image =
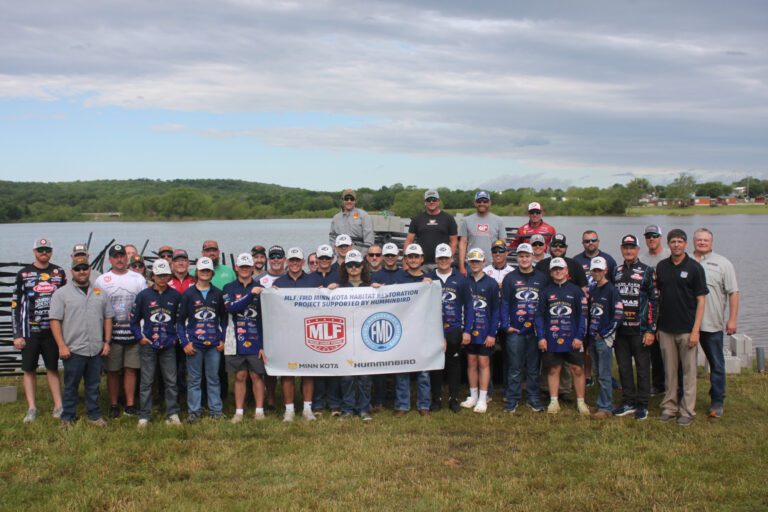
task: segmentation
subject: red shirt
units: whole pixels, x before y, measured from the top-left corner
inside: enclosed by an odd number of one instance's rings
[[[531,236],[535,234],[539,234],[543,235],[545,242],[545,250],[548,249],[551,237],[555,235],[556,231],[554,227],[542,221],[538,227],[532,227],[529,222],[518,228],[518,235],[522,235],[515,238],[510,245],[510,248],[514,248],[523,243],[530,243]]]
[[[181,281],[174,276],[169,282],[169,286],[173,288],[177,291],[182,294],[191,286],[195,284],[195,280],[192,276],[188,275]]]

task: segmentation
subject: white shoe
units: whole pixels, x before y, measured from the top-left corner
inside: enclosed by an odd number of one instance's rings
[[[473,412],[478,413],[485,413],[487,410],[487,402],[479,401],[478,401],[476,405],[473,409]]]
[[[33,408],[32,409],[28,409],[28,410],[23,419],[23,423],[29,423],[34,422],[38,414],[37,409]]]
[[[231,418],[230,422],[234,424],[239,423],[243,420],[243,414],[236,414]]]
[[[179,426],[182,424],[178,414],[172,414],[167,418],[165,423],[168,425]]]
[[[305,420],[310,421],[315,421],[316,417],[313,413],[310,408],[304,408],[302,412],[302,415]]]
[[[137,426],[141,429],[146,428],[149,422],[149,420],[145,419],[139,419],[138,422]]]
[[[295,411],[292,411],[286,410],[283,417],[283,422],[293,422],[295,417]]]
[[[464,401],[460,403],[460,406],[464,408],[472,408],[476,406],[478,402],[477,398],[474,398],[470,396]]]
[[[52,417],[55,419],[60,419],[63,411],[63,408],[59,407],[60,408],[54,408],[52,412]]]
[[[265,413],[262,411],[256,411],[254,414],[254,419],[257,421],[261,421],[265,419]]]
[[[577,402],[577,409],[580,415],[591,415],[590,410],[586,403],[584,402]]]
[[[551,414],[555,414],[559,413],[560,409],[560,406],[558,401],[550,401],[550,402],[547,408],[547,413]]]

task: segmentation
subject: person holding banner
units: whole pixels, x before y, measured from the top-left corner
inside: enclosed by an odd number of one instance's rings
[[[246,394],[246,381],[250,374],[255,402],[254,420],[261,420],[265,419],[264,408],[264,384],[262,377],[265,373],[260,297],[263,287],[253,279],[254,269],[254,260],[250,254],[242,253],[237,257],[235,269],[238,279],[224,286],[223,295],[225,307],[233,322],[236,348],[235,354],[225,355],[225,365],[227,372],[235,373],[234,393],[236,410],[231,423],[239,423],[243,420]]]
[[[469,343],[474,319],[474,312],[471,288],[468,279],[452,266],[453,254],[448,244],[440,244],[436,247],[435,258],[437,267],[431,276],[433,280],[439,280],[442,287],[442,315],[445,340],[445,370],[448,376],[449,398],[449,407],[454,413],[458,413],[461,409],[458,398],[461,381],[461,350],[462,342]],[[442,395],[443,370],[436,370],[431,372],[432,410],[440,410],[435,405],[440,404]]]
[[[315,280],[314,286],[321,287],[319,286],[326,287],[332,283],[338,282],[338,272],[333,270],[332,267],[334,252],[330,245],[324,244],[317,247],[316,254],[318,268],[309,275]]]
[[[470,284],[473,299],[474,317],[470,340],[463,339],[462,343],[466,348],[468,360],[468,381],[471,395],[459,405],[465,408],[472,408],[475,413],[485,413],[487,409],[487,401],[488,387],[490,380],[490,357],[495,349],[496,336],[499,326],[500,305],[499,286],[495,279],[487,275],[484,271],[485,256],[481,248],[472,248],[469,253],[468,258],[471,273]]]

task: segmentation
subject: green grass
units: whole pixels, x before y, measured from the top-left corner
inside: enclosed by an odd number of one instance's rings
[[[760,215],[768,214],[768,206],[756,204],[738,204],[740,205],[709,207],[710,206],[695,206],[683,208],[651,207],[632,207],[628,209],[627,214],[636,216],[641,215],[663,215],[678,216],[701,215]]]
[[[571,403],[556,417],[521,409],[513,416],[504,414],[498,392],[486,415],[445,411],[423,419],[414,412],[402,419],[394,418],[389,411],[377,415],[371,424],[333,419],[326,414],[316,423],[282,424],[275,415],[263,422],[246,421],[238,425],[206,419],[197,425],[172,428],[156,419],[145,432],[137,431],[135,418],[124,417],[99,430],[81,422],[66,432],[46,413],[30,426],[20,423],[26,407],[23,400],[0,406],[0,480],[2,510],[188,510],[338,509],[411,510],[767,510],[768,498],[764,475],[768,474],[768,376],[749,372],[729,377],[726,415],[718,420],[706,419],[708,380],[699,376],[698,418],[689,429],[657,422],[659,397],[652,399],[650,420],[641,423],[629,418],[614,418],[601,422],[578,417]],[[40,379],[40,411],[48,411],[51,405]],[[4,378],[0,384],[16,383],[22,396],[20,379]],[[589,391],[588,402],[594,404],[595,388]]]

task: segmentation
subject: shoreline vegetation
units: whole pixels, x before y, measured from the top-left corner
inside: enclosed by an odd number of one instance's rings
[[[0,223],[110,221],[184,221],[203,220],[331,218],[339,209],[340,191],[320,191],[238,180],[170,180],[133,179],[129,180],[105,180],[47,183],[0,181]],[[728,185],[719,182],[697,183],[689,174],[682,174],[669,185],[654,185],[641,177],[624,184],[614,184],[608,187],[570,187],[566,189],[546,189],[518,188],[492,192],[493,211],[496,215],[525,217],[528,202],[536,201],[542,204],[547,216],[599,216],[768,214],[768,206],[761,204],[746,204],[743,198],[765,197],[768,180],[746,178]],[[372,213],[389,213],[409,219],[423,209],[423,189],[398,183],[376,189],[358,188],[358,206]],[[475,190],[438,189],[445,210],[452,213],[472,213]],[[671,203],[685,202],[676,198],[735,196],[737,192],[741,197],[738,204],[725,206],[641,206],[650,200],[665,200]]]

